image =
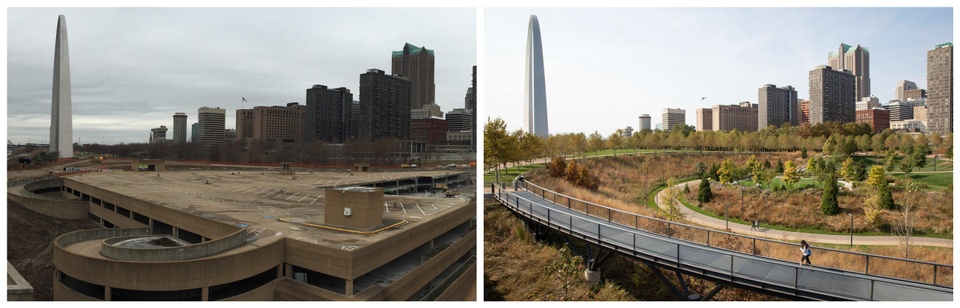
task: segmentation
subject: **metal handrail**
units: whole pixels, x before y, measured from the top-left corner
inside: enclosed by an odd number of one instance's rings
[[[732,277],[736,274],[733,268],[734,258],[744,259],[762,262],[766,262],[795,267],[794,285],[766,281],[765,284],[795,288],[797,290],[801,289],[799,282],[801,267],[782,260],[753,255],[735,251],[730,251],[722,248],[710,246],[705,247],[697,243],[675,238],[659,238],[660,234],[633,228],[615,222],[614,225],[607,228],[631,234],[633,238],[633,253],[636,257],[637,248],[636,244],[637,235],[677,245],[677,251],[675,259],[668,260],[654,255],[649,255],[655,259],[661,259],[678,265],[700,267],[695,265],[684,264],[680,254],[680,247],[702,250],[725,254],[731,258],[729,273],[723,273]],[[952,287],[948,287],[882,276],[859,277],[853,272],[839,272],[817,268],[810,268],[803,271],[813,271],[830,275],[840,275],[870,281],[870,297],[859,297],[831,294],[804,288],[804,292],[840,298],[855,299],[876,299],[873,291],[877,282],[888,285],[894,285],[904,287],[924,288],[923,284],[940,289],[925,289],[935,292],[944,292],[952,294]],[[543,219],[533,213],[533,206],[536,202],[532,200],[518,196],[513,196],[517,200],[516,205],[511,205],[510,200],[503,197],[504,187],[500,187],[499,194],[495,184],[491,183],[492,193],[494,197],[507,206],[519,210],[523,210],[520,203],[521,199],[529,203],[529,214],[523,214],[539,221]],[[584,238],[593,236],[576,231],[573,225],[573,215],[565,214],[570,220],[569,227],[565,228],[574,235],[579,235]],[[551,208],[537,203],[537,207],[545,209],[547,213],[547,226],[554,225],[559,230],[565,226],[554,223],[550,218]],[[602,225],[582,218],[576,220],[598,225],[596,241],[602,245],[603,239],[601,234]],[[607,245],[611,248],[624,247],[608,240]],[[594,218],[603,218],[589,215]]]
[[[530,182],[525,180],[523,183],[524,188],[531,186],[541,190],[540,194],[543,199],[549,201],[545,196],[544,191],[559,196],[585,204],[608,210],[608,215],[607,220],[612,222],[612,213],[615,212],[648,220],[667,224],[668,231],[666,235],[669,239],[674,237],[670,231],[672,225],[699,230],[707,232],[707,245],[710,246],[709,241],[710,233],[714,233],[724,235],[742,238],[750,239],[754,241],[754,247],[752,251],[756,251],[756,241],[799,247],[799,245],[795,243],[786,242],[716,230],[687,224],[679,223],[620,210],[584,200],[565,195]],[[948,268],[952,271],[953,265],[917,260],[878,255],[874,254],[854,252],[823,247],[811,246],[820,250],[852,255],[865,258],[865,267],[863,273],[870,274],[869,268],[871,258],[898,261],[925,265],[933,267],[933,285],[937,285],[937,275],[939,268]],[[587,210],[584,214],[595,217]],[[567,208],[574,210],[572,207],[568,203]],[[554,204],[562,205],[553,200]],[[929,283],[924,281],[917,281],[923,283]],[[635,228],[639,230],[643,229]]]

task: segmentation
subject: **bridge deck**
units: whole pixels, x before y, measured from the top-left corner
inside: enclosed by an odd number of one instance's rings
[[[498,200],[512,210],[540,224],[633,257],[655,262],[659,265],[682,270],[745,287],[771,291],[789,298],[820,300],[869,300],[952,301],[952,288],[900,280],[832,269],[803,266],[794,263],[711,247],[667,237],[622,225],[576,211],[554,203],[528,191],[511,192],[496,188],[493,193]]]

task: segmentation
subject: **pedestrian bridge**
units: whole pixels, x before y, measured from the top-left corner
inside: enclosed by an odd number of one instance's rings
[[[491,184],[493,197],[509,209],[534,224],[563,234],[581,239],[591,245],[600,246],[657,268],[708,279],[722,286],[733,286],[793,300],[917,301],[952,301],[952,265],[940,264],[824,248],[814,246],[814,256],[821,255],[823,261],[827,258],[866,259],[864,270],[801,266],[796,262],[777,259],[772,250],[765,255],[759,251],[774,245],[800,246],[795,244],[713,230],[630,213],[566,196],[526,181],[526,190],[513,191]],[[926,281],[884,273],[880,267],[889,267],[896,263],[905,263],[919,271],[932,271],[932,280]],[[734,249],[720,247],[736,244]],[[666,280],[659,271],[655,270],[661,279]],[[930,277],[929,273],[917,277]],[[711,292],[709,299],[719,288]],[[670,286],[678,295],[677,288]],[[684,291],[687,286],[681,281]]]

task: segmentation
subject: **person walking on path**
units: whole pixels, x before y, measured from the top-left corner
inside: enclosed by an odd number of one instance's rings
[[[519,186],[519,188],[524,188],[524,178],[522,174],[518,176],[517,179]]]
[[[801,267],[806,260],[806,264],[812,266],[811,262],[810,261],[810,256],[812,253],[810,249],[810,245],[804,240],[801,240],[801,247],[800,249],[802,253],[802,257],[800,263]]]

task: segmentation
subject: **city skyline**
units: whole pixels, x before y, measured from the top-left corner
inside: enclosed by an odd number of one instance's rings
[[[503,118],[511,131],[522,127],[520,104],[522,97],[524,24],[530,14],[538,15],[542,28],[550,30],[542,32],[546,77],[551,82],[546,96],[551,97],[551,133],[581,132],[608,135],[618,128],[636,125],[639,114],[660,114],[661,108],[682,108],[687,110],[686,124],[695,125],[695,109],[744,102],[758,103],[757,89],[766,84],[796,87],[799,99],[809,99],[808,72],[817,66],[828,64],[828,54],[842,43],[870,48],[871,93],[885,103],[893,98],[899,80],[912,80],[921,88],[926,88],[926,52],[938,44],[952,41],[952,8],[625,8],[611,9],[589,8],[523,8],[487,9],[484,15],[485,56],[485,118]],[[859,16],[853,23],[848,16]]]
[[[93,143],[146,143],[150,129],[163,125],[173,127],[173,115],[180,111],[188,114],[188,124],[196,123],[198,107],[219,107],[227,110],[226,128],[235,128],[235,109],[280,105],[295,101],[305,106],[306,90],[316,84],[348,88],[359,95],[359,76],[372,68],[390,71],[392,51],[400,50],[407,42],[436,51],[436,102],[445,111],[463,107],[463,97],[470,85],[472,68],[476,63],[476,16],[473,8],[156,8],[9,8],[7,17],[8,35],[7,42],[8,64],[7,138],[15,143],[48,142],[50,126],[50,83],[57,16],[63,13],[70,22],[71,67],[73,88],[74,142]]]

